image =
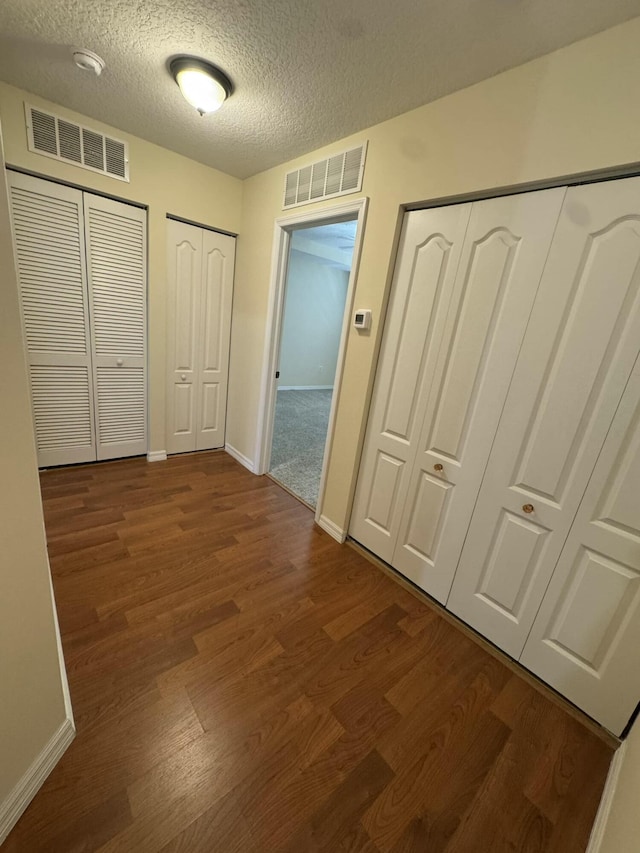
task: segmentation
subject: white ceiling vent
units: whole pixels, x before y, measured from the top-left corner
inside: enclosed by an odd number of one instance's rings
[[[129,182],[129,163],[127,143],[110,137],[52,114],[25,104],[28,144],[29,150],[65,162]]]
[[[283,208],[288,208],[313,202],[332,197],[341,196],[361,190],[363,177],[367,143],[358,146],[336,154],[328,158],[288,173],[285,180]]]

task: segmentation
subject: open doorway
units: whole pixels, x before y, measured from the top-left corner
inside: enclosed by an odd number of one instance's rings
[[[288,259],[279,350],[276,399],[269,474],[315,510],[317,505],[350,275],[357,227],[356,218],[348,221],[299,228],[292,231]]]
[[[315,504],[315,521],[339,542],[344,540],[344,531],[338,529],[324,514],[324,495],[327,471],[333,443],[337,407],[343,375],[345,355],[354,307],[354,296],[367,210],[367,197],[356,199],[342,202],[311,212],[303,212],[276,219],[274,233],[273,255],[261,390],[261,401],[257,426],[254,471],[258,474],[266,474],[283,461],[276,458],[271,464],[273,434],[279,385],[294,385],[294,381],[286,381],[286,376],[280,376],[280,355],[285,302],[285,297],[292,243],[295,237],[297,245],[314,230],[323,226],[348,223],[349,231],[355,234],[351,251],[350,272],[344,271],[349,280],[343,306],[337,356],[333,370],[333,381],[319,381],[320,370],[315,380],[315,389],[329,391],[330,408],[328,418],[328,425],[325,429],[326,441],[320,452],[322,462],[319,486],[315,485],[311,500],[301,496],[311,507]],[[317,361],[316,367],[322,364],[325,368],[334,362]],[[329,385],[324,389],[318,389],[317,385]],[[312,311],[307,311],[308,315],[313,319]],[[293,401],[293,397],[285,398],[280,399]],[[316,489],[318,497],[313,501]]]

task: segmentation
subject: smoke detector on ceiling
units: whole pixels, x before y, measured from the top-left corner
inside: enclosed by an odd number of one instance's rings
[[[83,70],[93,72],[96,76],[100,76],[105,66],[104,60],[92,51],[85,49],[79,49],[73,51],[73,60],[78,67]]]

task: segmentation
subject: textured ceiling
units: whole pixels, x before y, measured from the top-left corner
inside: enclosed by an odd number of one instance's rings
[[[0,0],[0,78],[70,108],[239,177],[251,175],[640,14],[639,0],[271,0]],[[219,113],[202,118],[184,101],[166,70],[167,58],[179,53],[197,54],[221,66],[231,76],[237,91]],[[106,60],[106,69],[99,79],[77,69],[70,59],[71,47],[88,47]]]

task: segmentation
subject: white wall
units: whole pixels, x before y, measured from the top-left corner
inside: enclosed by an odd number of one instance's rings
[[[289,260],[279,364],[280,373],[279,386],[333,386],[348,284],[349,273],[328,265],[308,254],[292,249]]]
[[[600,846],[589,853],[638,853],[640,849],[640,726],[637,721],[627,739],[622,764],[608,818]]]
[[[0,341],[0,397],[3,401],[0,419],[0,813],[0,843],[27,803],[32,770],[47,764],[48,757],[63,750],[73,735],[73,725],[65,707],[65,694],[58,648],[38,476],[16,274],[14,263],[3,155],[0,141]]]

